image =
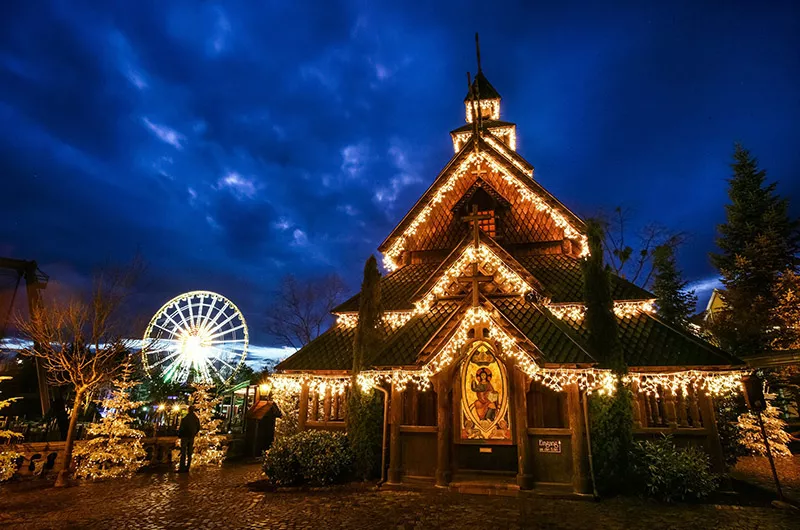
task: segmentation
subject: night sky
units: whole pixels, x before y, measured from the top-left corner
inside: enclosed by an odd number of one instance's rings
[[[735,140],[750,149],[800,214],[800,5],[796,2],[659,2],[670,7],[615,7],[615,2],[552,2],[528,2],[500,7],[491,2],[430,2],[430,8],[375,2],[226,1],[8,2],[0,19],[0,255],[35,260],[51,277],[52,290],[85,288],[93,270],[106,261],[126,261],[139,251],[150,265],[136,303],[148,315],[172,296],[191,289],[214,290],[236,301],[248,318],[254,343],[270,345],[262,325],[264,308],[280,277],[291,272],[303,277],[337,271],[356,290],[364,262],[454,154],[448,131],[463,124],[467,70],[475,71],[474,31],[480,31],[484,72],[503,97],[502,118],[518,124],[518,151],[536,167],[536,178],[581,217],[621,206],[630,208],[634,226],[655,222],[691,234],[679,257],[687,279],[706,289],[716,277],[706,255],[712,249],[716,224],[723,221],[729,163]]]

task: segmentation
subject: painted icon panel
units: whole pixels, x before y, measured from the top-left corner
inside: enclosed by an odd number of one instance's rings
[[[462,384],[461,423],[461,441],[507,443],[511,441],[510,419],[508,403],[508,383],[505,369],[494,354],[490,345],[484,342],[477,342],[472,345],[464,361],[461,372]]]

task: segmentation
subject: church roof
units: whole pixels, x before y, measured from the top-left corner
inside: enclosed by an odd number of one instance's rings
[[[369,360],[371,369],[422,368],[455,337],[463,341],[465,319],[476,314],[500,329],[539,364],[548,367],[585,367],[597,365],[599,360],[588,348],[588,328],[579,308],[558,308],[559,304],[583,304],[583,279],[580,256],[585,250],[584,222],[533,179],[533,166],[490,132],[491,127],[514,124],[486,119],[480,137],[471,137],[453,157],[422,196],[378,248],[389,254],[391,267],[400,267],[381,278],[383,311],[405,313],[408,319],[397,314],[383,321],[385,336],[379,349]],[[725,368],[742,365],[741,361],[688,332],[665,323],[647,309],[646,304],[618,304],[625,316],[617,316],[620,345],[631,370],[680,370],[690,368]],[[277,366],[278,370],[344,373],[351,371],[354,329],[352,318],[342,320]],[[617,302],[653,301],[655,295],[614,274],[610,277],[611,296]],[[477,205],[474,195],[480,187],[491,197],[495,212],[482,218],[488,224],[469,227],[463,217],[468,207]],[[476,78],[483,99],[501,97],[481,73]],[[358,293],[334,309],[334,313],[357,313],[359,305]],[[484,333],[477,325],[470,333]],[[478,296],[472,300],[472,289],[478,289]],[[468,125],[453,132],[470,131]]]
[[[488,129],[504,127],[511,127],[516,125],[515,123],[500,120],[485,119],[481,120],[482,129]],[[450,131],[452,134],[464,132],[471,132],[474,130],[474,126],[472,123],[468,123]]]
[[[501,97],[497,91],[491,84],[481,70],[476,75],[472,83],[472,88],[478,87],[478,94],[481,100],[490,99],[500,99]],[[472,98],[472,90],[464,97],[464,102],[470,101]]]
[[[529,175],[522,171],[515,162],[520,162],[516,159],[525,160],[510,149],[503,154],[483,138],[478,139],[480,152],[490,156],[494,162],[501,166],[513,176],[515,183],[531,192],[550,208],[559,212],[576,230],[583,231],[585,225],[581,219]],[[383,242],[379,247],[380,252],[385,252],[397,237],[401,236],[406,229],[431,201],[438,191],[446,182],[451,173],[473,152],[475,138],[471,138],[451,160],[417,202]],[[519,164],[533,171],[531,165],[525,162]]]

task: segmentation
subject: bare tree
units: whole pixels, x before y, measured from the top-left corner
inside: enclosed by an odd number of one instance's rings
[[[296,348],[300,348],[318,336],[329,319],[331,310],[341,302],[346,290],[346,286],[340,276],[335,273],[308,280],[299,280],[293,275],[284,276],[267,313],[266,331],[285,345]]]
[[[78,415],[83,401],[88,399],[100,386],[114,377],[123,367],[123,362],[132,347],[126,335],[128,321],[120,311],[135,281],[143,270],[143,263],[136,258],[133,263],[123,268],[109,267],[95,276],[91,292],[84,296],[77,295],[64,300],[46,301],[41,308],[32,313],[30,319],[16,318],[16,324],[23,338],[34,344],[22,350],[22,354],[38,359],[48,374],[48,382],[54,385],[70,387],[74,392],[73,403],[66,440],[64,460],[55,484],[58,488],[67,484],[72,458]]]
[[[608,262],[615,274],[646,289],[652,280],[654,269],[653,257],[657,247],[663,246],[671,248],[673,251],[685,241],[686,237],[682,232],[673,232],[661,225],[653,223],[644,226],[636,236],[635,247],[630,246],[630,240],[627,225],[631,211],[618,206],[614,210],[613,215],[605,217],[604,221],[606,238],[605,251]]]

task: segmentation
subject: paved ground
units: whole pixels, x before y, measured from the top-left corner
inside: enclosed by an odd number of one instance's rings
[[[686,505],[668,506],[636,499],[611,499],[600,503],[540,498],[516,498],[463,495],[435,490],[416,492],[357,490],[351,487],[314,491],[281,493],[252,491],[245,485],[260,478],[258,465],[237,465],[188,475],[168,473],[141,474],[130,480],[87,483],[63,489],[56,489],[29,482],[0,487],[0,529],[76,528],[123,529],[182,528],[359,529],[415,529],[448,528],[469,530],[515,528],[560,528],[585,530],[589,528],[645,528],[649,530],[675,528],[798,528],[798,512],[788,512],[765,507],[741,507],[706,505]]]
[[[775,491],[774,480],[767,457],[741,457],[732,473],[733,477],[750,482],[770,491]],[[787,457],[775,458],[776,468],[784,495],[788,498],[800,503],[800,454]]]

